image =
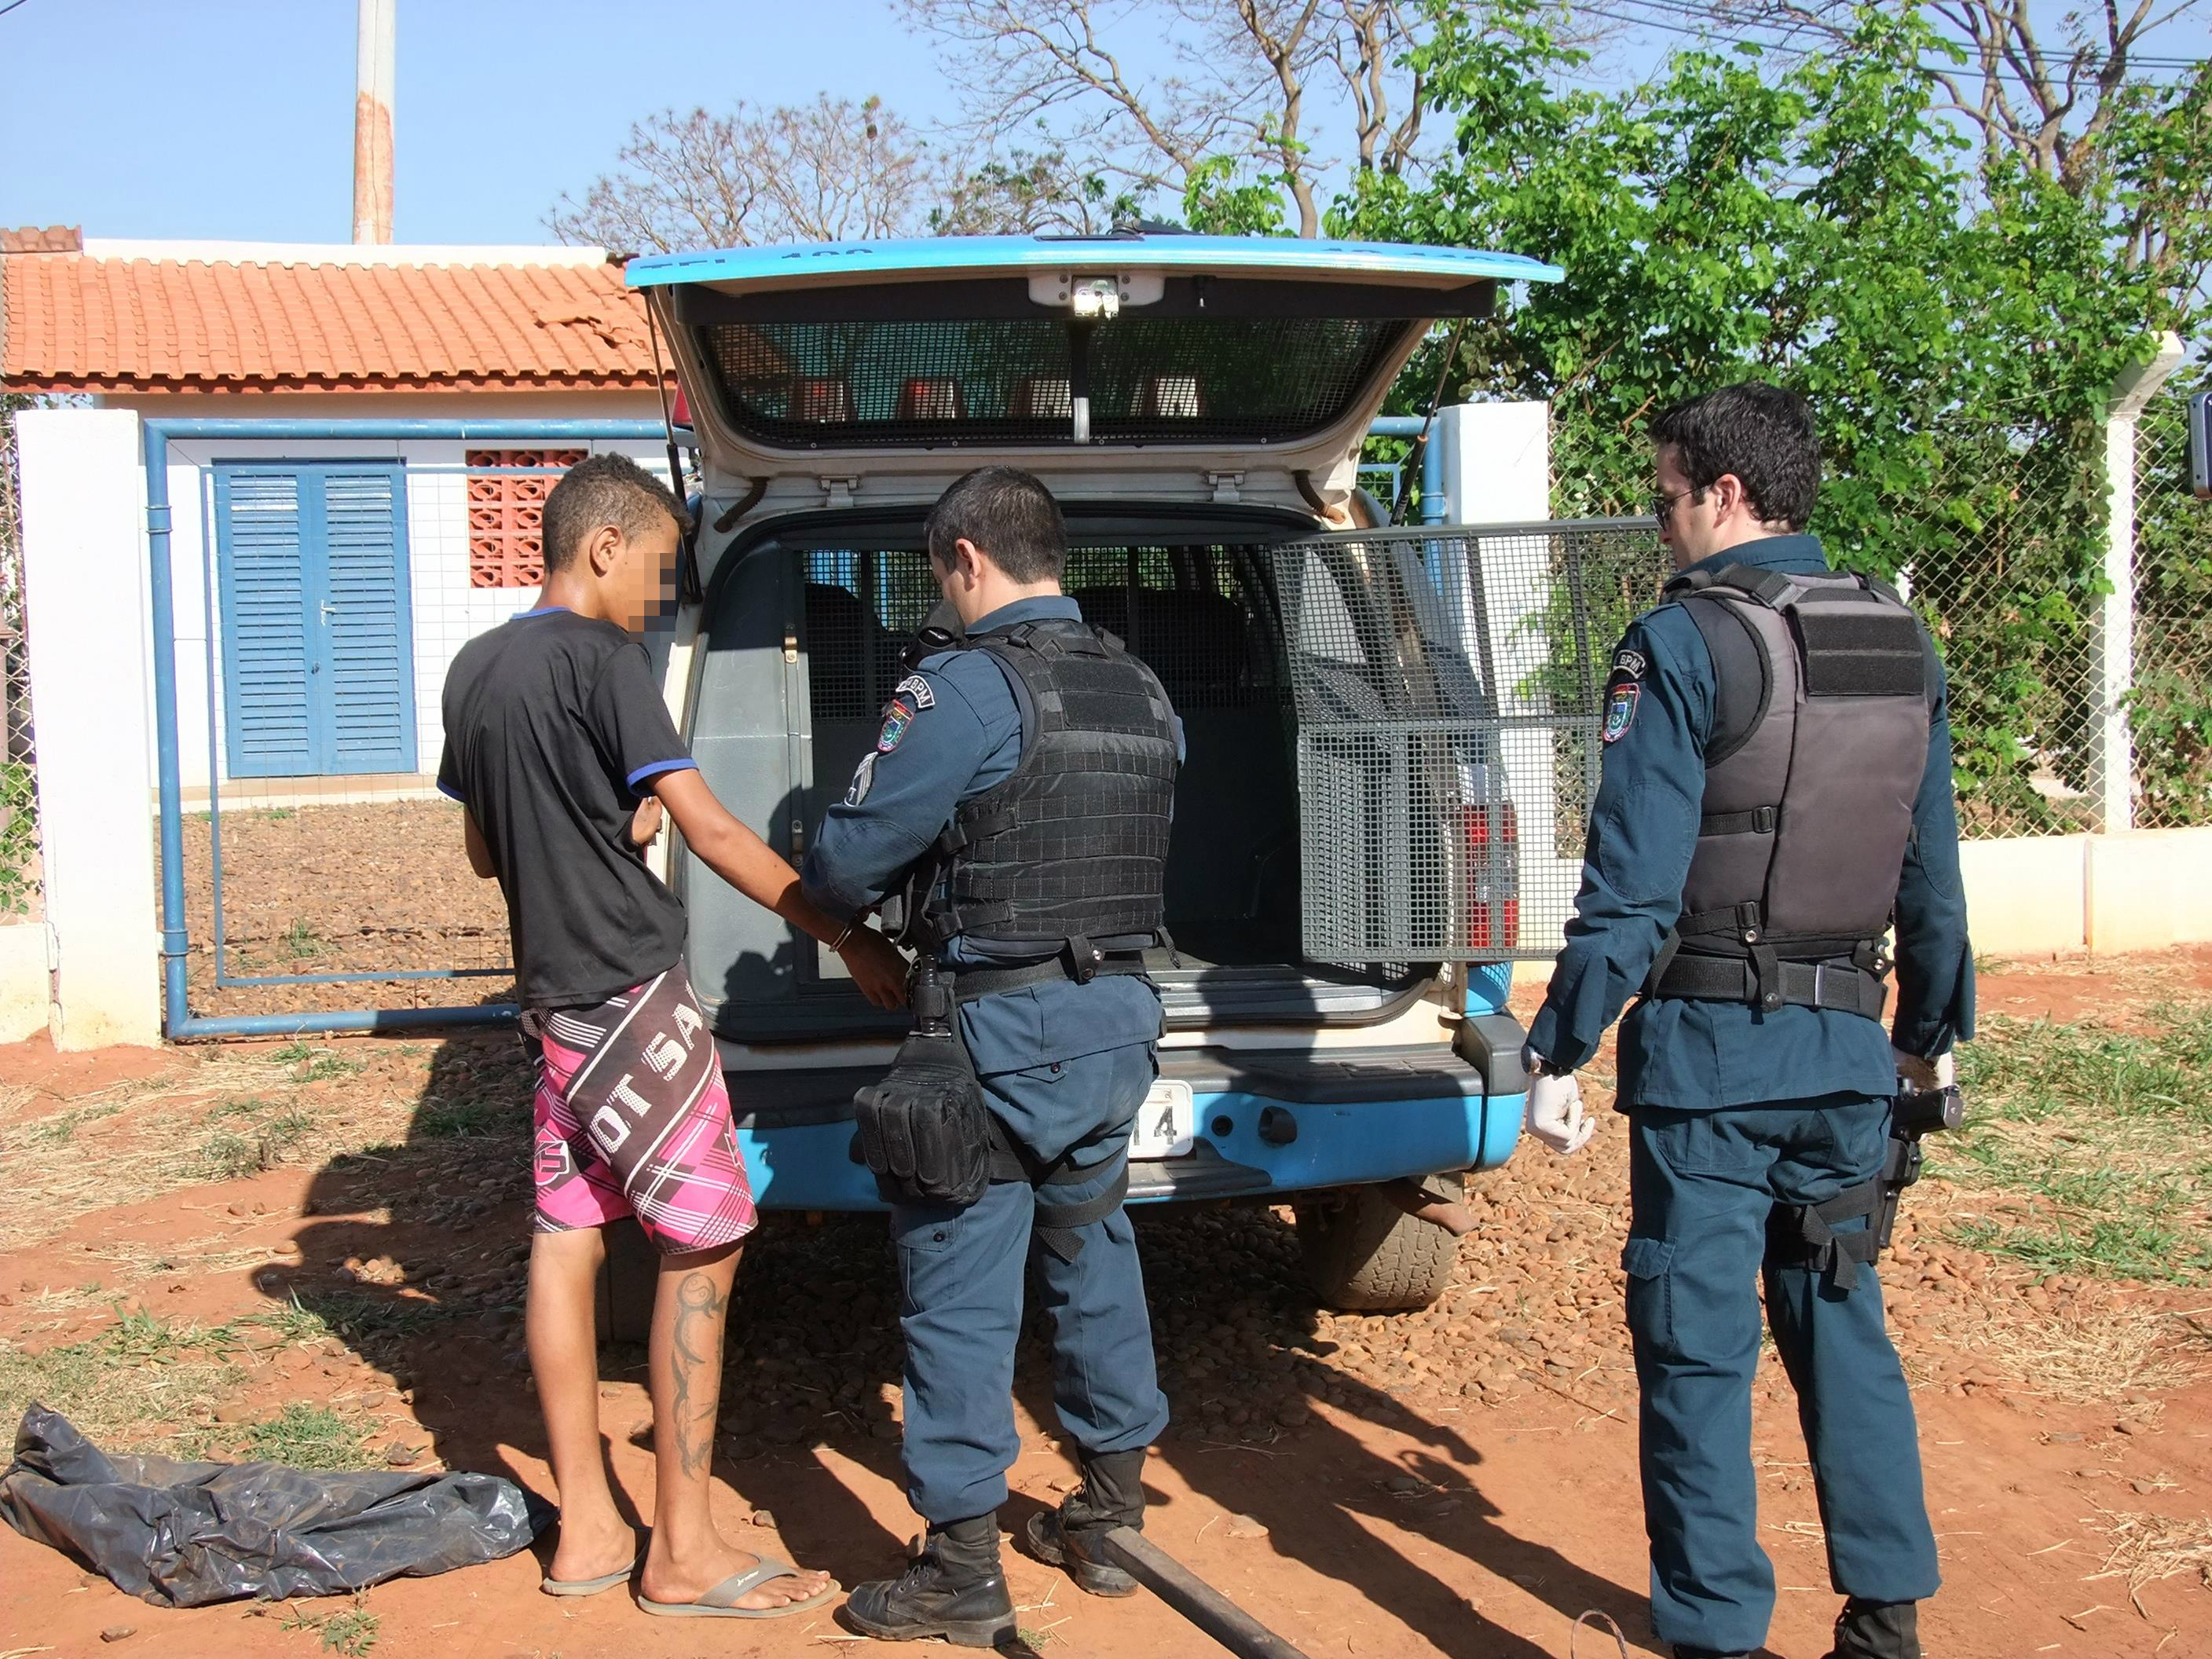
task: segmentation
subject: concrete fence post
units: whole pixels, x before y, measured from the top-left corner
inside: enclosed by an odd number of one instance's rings
[[[147,685],[148,611],[138,417],[126,410],[26,410],[16,416],[28,658],[37,744],[40,817],[55,992],[49,1030],[58,1048],[159,1043],[161,1034],[159,938],[155,921],[154,820],[148,793],[151,747]]]
[[[1549,404],[1540,400],[1460,404],[1440,410],[1432,441],[1440,446],[1443,489],[1455,525],[1468,526],[1472,540],[1482,526],[1538,523],[1551,517]],[[1552,729],[1537,726],[1510,728],[1499,735],[1506,795],[1516,810],[1522,869],[1521,926],[1523,939],[1552,938],[1563,928],[1568,914],[1556,896],[1575,891],[1574,878],[1545,867],[1557,860],[1559,804]],[[1486,689],[1504,710],[1542,713],[1521,707],[1519,693],[1541,673],[1549,649],[1540,620],[1551,597],[1538,575],[1542,562],[1523,551],[1516,558],[1501,538],[1475,562],[1486,573],[1478,592],[1462,572],[1458,600],[1468,624],[1486,630],[1493,645],[1497,684]]]
[[[2109,833],[2133,829],[2133,748],[2128,701],[2134,682],[2136,444],[2138,417],[2151,398],[2182,359],[2185,347],[2178,336],[2168,331],[2151,358],[2121,373],[2110,389],[2106,413],[2107,533],[2103,569],[2108,591],[2100,599],[2092,625],[2091,790],[2098,805],[2098,828]]]

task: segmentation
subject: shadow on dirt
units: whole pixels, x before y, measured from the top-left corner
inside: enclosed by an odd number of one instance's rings
[[[1252,1540],[1340,1585],[1348,1602],[1379,1606],[1454,1659],[1542,1659],[1548,1650],[1502,1628],[1395,1543],[1418,1539],[1513,1582],[1570,1620],[1588,1608],[1607,1613],[1631,1632],[1647,1629],[1644,1597],[1515,1532],[1481,1491],[1480,1436],[1513,1431],[1508,1413],[1425,1401],[1421,1409],[1331,1364],[1289,1224],[1266,1209],[1156,1213],[1139,1230],[1164,1388],[1175,1413],[1159,1460],[1211,1505],[1267,1529]],[[544,1448],[520,1323],[530,1237],[529,1069],[511,1036],[471,1033],[437,1045],[404,1143],[334,1158],[313,1177],[297,1239],[301,1265],[262,1269],[256,1284],[272,1300],[295,1302],[404,1389],[445,1465],[516,1475],[509,1449],[542,1463]],[[830,1454],[901,1488],[896,1404],[902,1357],[896,1270],[880,1217],[770,1215],[748,1246],[732,1309],[718,1446],[720,1472],[749,1505],[770,1510],[791,1553],[851,1583],[899,1571],[907,1540],[880,1523],[829,1462]],[[1016,1388],[1032,1417],[1054,1432],[1047,1316],[1032,1312],[1022,1337]],[[607,1388],[603,1433],[649,1446],[649,1411],[637,1391]],[[1179,1514],[1156,1486],[1148,1531],[1171,1553],[1193,1543],[1208,1522]],[[646,1355],[637,1345],[608,1344],[600,1353],[603,1384],[644,1383]],[[1339,1413],[1410,1444],[1389,1455],[1331,1419]],[[1002,1519],[1015,1532],[1039,1499],[1018,1494]]]

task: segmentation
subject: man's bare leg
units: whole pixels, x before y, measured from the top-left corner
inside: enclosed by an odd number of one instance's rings
[[[657,1482],[655,1523],[640,1589],[646,1599],[665,1602],[687,1602],[757,1564],[757,1557],[726,1543],[714,1528],[709,1508],[710,1477],[729,1297],[739,1256],[734,1244],[721,1249],[662,1257],[651,1335],[650,1360]],[[830,1586],[827,1574],[808,1573],[771,1581],[739,1600],[741,1607],[765,1609],[809,1598]]]
[[[637,1539],[614,1504],[599,1430],[595,1313],[596,1279],[605,1253],[603,1232],[596,1227],[538,1233],[533,1237],[526,1303],[527,1340],[561,1510],[561,1522],[549,1575],[558,1581],[593,1578],[626,1566],[635,1559]]]

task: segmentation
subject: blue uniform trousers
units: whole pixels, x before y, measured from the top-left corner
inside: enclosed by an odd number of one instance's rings
[[[1899,1364],[1886,1331],[1877,1275],[1863,1266],[1851,1291],[1838,1291],[1826,1273],[1767,1261],[1767,1220],[1778,1204],[1815,1204],[1881,1172],[1886,1152],[1890,1103],[1845,1094],[1700,1112],[1644,1108],[1631,1111],[1632,1227],[1625,1254],[1627,1311],[1641,1391],[1640,1466],[1650,1553],[1653,1631],[1663,1641],[1734,1653],[1758,1649],[1766,1636],[1775,1595],[1772,1566],[1758,1542],[1757,1492],[1751,1456],[1751,1386],[1759,1354],[1760,1312],[1753,1285],[1763,1267],[1767,1318],[1798,1399],[1836,1591],[1887,1602],[1925,1599],[1939,1586],[1936,1551],[1923,1500],[1913,1411]]]
[[[1054,1317],[1055,1406],[1065,1429],[1087,1453],[1107,1454],[1148,1447],[1167,1423],[1167,1404],[1157,1384],[1151,1326],[1132,1223],[1124,1209],[1076,1231],[1084,1246],[1071,1263],[1031,1240],[1036,1189],[1018,1182],[994,1183],[974,1206],[896,1205],[891,1218],[902,1286],[902,1326],[905,1340],[904,1452],[910,1504],[933,1526],[994,1512],[1008,1497],[1006,1473],[1020,1450],[1011,1394],[1028,1261],[1037,1261],[1043,1301]],[[1051,1203],[1073,1205],[1103,1194],[1119,1170],[1133,1119],[1157,1071],[1152,1049],[1149,1043],[1124,1046],[1004,1078],[984,1077],[988,1101],[1000,1106],[1007,1091],[1020,1091],[1027,1113],[1057,1112],[1054,1097],[1065,1091],[1069,1112],[1095,1124],[1102,1097],[1127,1105],[1104,1115],[1113,1127],[1085,1138],[1072,1151],[1078,1164],[1099,1168],[1097,1179],[1045,1188]]]

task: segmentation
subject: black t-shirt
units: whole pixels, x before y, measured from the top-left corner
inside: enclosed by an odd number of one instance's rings
[[[693,764],[670,718],[642,645],[614,624],[556,608],[526,612],[464,646],[450,666],[441,699],[447,739],[437,785],[467,807],[487,842],[508,910],[520,996],[531,1006],[574,1006],[602,1001],[672,967],[681,957],[687,927],[681,902],[647,867],[628,830],[649,779]]]

